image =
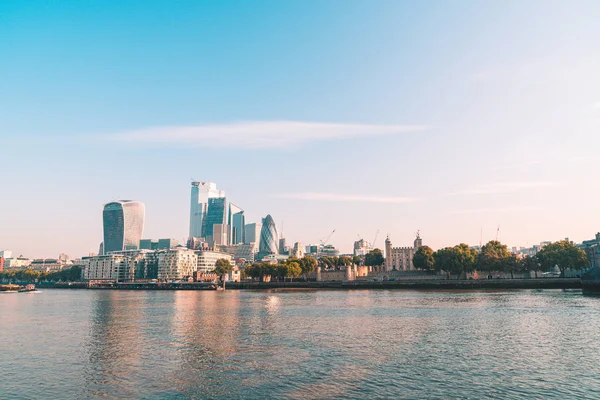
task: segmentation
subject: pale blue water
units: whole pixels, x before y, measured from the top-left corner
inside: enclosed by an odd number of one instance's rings
[[[169,398],[326,399],[403,398],[410,399],[487,398],[510,399],[522,398],[589,399],[600,398],[600,299],[583,297],[580,292],[546,291],[466,292],[360,291],[253,291],[195,292],[47,290],[37,294],[0,294],[0,399]]]

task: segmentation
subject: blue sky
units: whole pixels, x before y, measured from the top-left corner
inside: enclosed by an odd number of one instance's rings
[[[147,210],[145,236],[183,238],[188,232],[189,178],[213,181],[255,221],[270,212],[289,240],[313,244],[336,228],[331,242],[347,252],[359,235],[371,241],[379,228],[379,247],[388,233],[395,246],[409,245],[419,228],[426,243],[436,248],[462,242],[474,244],[494,238],[499,224],[501,240],[510,245],[526,245],[567,237],[580,242],[600,230],[596,201],[600,194],[594,178],[600,139],[600,57],[598,50],[600,4],[594,1],[508,1],[504,2],[434,1],[139,1],[117,2],[77,1],[6,1],[0,2],[0,174],[3,190],[0,205],[0,247],[33,257],[52,257],[63,251],[74,257],[96,251],[101,238],[101,204],[123,197],[145,201]]]

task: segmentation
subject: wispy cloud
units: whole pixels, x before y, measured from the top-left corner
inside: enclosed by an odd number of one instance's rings
[[[463,195],[494,194],[509,193],[518,191],[520,190],[538,188],[559,187],[563,185],[553,182],[545,182],[542,181],[538,182],[506,182],[490,184],[459,191],[445,194],[448,196]]]
[[[529,206],[516,206],[518,207],[496,208],[483,208],[471,209],[452,211],[446,214],[449,215],[476,214],[479,213],[500,213],[507,212],[528,211],[532,211],[539,210],[539,207]]]
[[[421,199],[413,197],[397,197],[356,195],[333,193],[325,193],[303,192],[301,193],[284,193],[276,194],[275,197],[279,198],[303,200],[320,201],[347,202],[359,202],[382,203],[389,203],[400,204],[421,201]]]
[[[331,123],[287,121],[252,121],[233,123],[184,126],[172,126],[154,127],[101,136],[114,141],[142,144],[179,145],[200,147],[223,148],[277,148],[302,145],[310,142],[330,140],[338,140],[362,137],[392,135],[425,130],[428,126],[422,125],[388,125]]]

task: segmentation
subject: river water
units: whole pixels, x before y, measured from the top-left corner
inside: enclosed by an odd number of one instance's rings
[[[224,292],[47,290],[34,294],[0,294],[0,399],[50,399],[109,398],[178,399],[194,398],[261,399],[331,399],[400,398],[413,399],[484,398],[513,399],[522,398],[589,399],[600,398],[600,299],[584,297],[577,291],[431,292],[421,291],[228,291]]]

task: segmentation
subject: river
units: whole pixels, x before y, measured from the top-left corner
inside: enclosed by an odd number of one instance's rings
[[[359,399],[372,398],[443,399],[520,398],[589,399],[600,398],[600,299],[582,296],[579,290],[442,292],[370,290],[351,291],[303,290],[273,291],[105,291],[48,289],[36,294],[0,294],[0,399],[78,399],[82,398],[199,399],[221,398],[234,399]]]

